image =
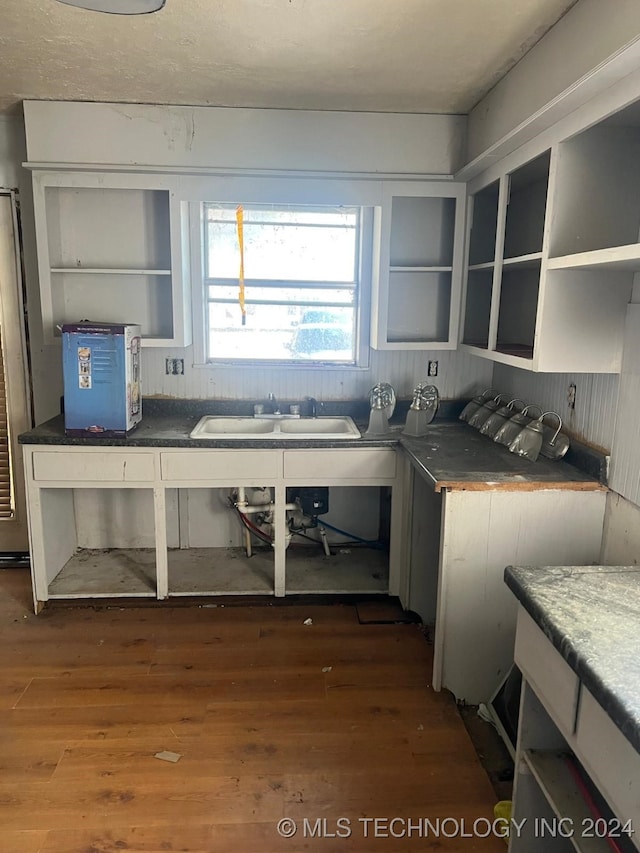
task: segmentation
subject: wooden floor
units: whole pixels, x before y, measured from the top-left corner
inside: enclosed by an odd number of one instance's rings
[[[36,617],[32,612],[27,570],[0,570],[0,624],[2,659],[0,682],[0,850],[7,853],[85,853],[185,851],[192,853],[297,853],[301,851],[507,851],[503,839],[474,835],[473,822],[482,818],[492,820],[495,797],[450,695],[430,690],[431,650],[417,624],[361,624],[354,605],[177,606],[97,608],[52,606]],[[276,825],[285,817],[295,821],[298,829],[292,838],[279,837]],[[437,838],[424,822],[448,818]],[[164,749],[181,755],[175,764],[153,756]]]

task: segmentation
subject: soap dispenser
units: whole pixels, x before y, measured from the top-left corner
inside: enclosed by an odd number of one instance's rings
[[[427,432],[427,427],[434,418],[439,406],[439,394],[435,385],[424,385],[420,383],[414,390],[413,400],[408,411],[405,425],[403,431],[403,435],[414,437],[424,436]]]
[[[365,435],[382,435],[390,432],[388,420],[394,412],[396,398],[392,386],[387,383],[378,383],[370,390],[369,399],[371,409],[369,423]]]

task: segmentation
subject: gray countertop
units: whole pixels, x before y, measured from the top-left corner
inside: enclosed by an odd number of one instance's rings
[[[636,750],[640,753],[640,567],[596,566],[572,567],[506,567],[505,581],[516,597]]]
[[[456,421],[452,423],[432,423],[427,436],[419,439],[402,436],[400,442],[420,474],[430,481],[437,492],[443,489],[531,490],[545,488],[580,490],[595,490],[603,488],[596,479],[563,461],[552,461],[540,456],[535,464],[512,453],[506,448],[492,441],[467,424]]]
[[[434,421],[425,438],[410,438],[401,435],[402,425],[397,425],[385,436],[365,436],[366,423],[358,422],[362,435],[360,439],[288,439],[284,440],[262,439],[190,439],[189,434],[199,420],[201,412],[147,413],[137,428],[126,437],[69,437],[65,435],[63,415],[58,416],[21,435],[18,440],[23,444],[82,446],[225,448],[290,448],[402,447],[418,472],[430,482],[436,491],[446,488],[457,489],[505,489],[530,490],[544,488],[580,490],[594,490],[603,488],[595,478],[564,462],[552,462],[541,457],[534,464],[517,456],[483,436],[466,424],[456,421]]]

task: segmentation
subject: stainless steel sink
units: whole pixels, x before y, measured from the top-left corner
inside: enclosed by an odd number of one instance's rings
[[[343,416],[293,419],[287,418],[260,418],[204,415],[190,434],[191,439],[212,439],[218,438],[244,440],[266,440],[321,439],[325,440],[346,439],[359,439],[361,434],[350,416]]]

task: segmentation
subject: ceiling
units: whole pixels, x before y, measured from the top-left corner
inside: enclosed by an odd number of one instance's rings
[[[169,0],[159,13],[130,17],[90,12],[49,0],[0,0],[0,112],[13,112],[23,99],[79,100],[302,109],[465,114],[556,22],[577,0]]]

